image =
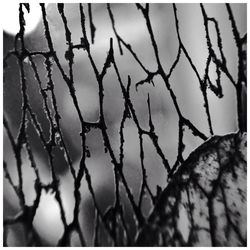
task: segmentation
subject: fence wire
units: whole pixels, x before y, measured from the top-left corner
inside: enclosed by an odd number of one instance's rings
[[[102,68],[97,67],[91,48],[95,41],[95,34],[98,30],[92,12],[92,4],[79,4],[80,25],[82,33],[78,44],[72,43],[72,35],[65,12],[64,4],[57,4],[57,10],[63,24],[67,48],[64,55],[68,65],[68,71],[62,66],[53,42],[45,4],[40,4],[45,38],[47,43],[47,49],[42,51],[29,51],[24,40],[25,29],[24,8],[29,12],[29,4],[25,3],[19,5],[19,18],[20,28],[15,37],[14,49],[8,52],[4,59],[4,69],[8,66],[8,62],[12,56],[18,61],[22,101],[21,109],[22,113],[16,138],[11,129],[10,122],[4,113],[3,123],[14,154],[18,178],[17,185],[12,179],[7,160],[3,164],[5,177],[17,196],[21,210],[13,217],[4,218],[4,245],[8,246],[8,231],[11,226],[19,223],[23,224],[26,246],[40,246],[45,244],[32,222],[39,207],[43,191],[52,193],[59,207],[61,220],[63,225],[63,233],[57,242],[57,246],[71,246],[71,236],[76,233],[82,246],[88,246],[80,221],[82,193],[81,186],[85,180],[94,205],[95,217],[92,246],[108,245],[119,246],[148,245],[187,245],[192,246],[198,243],[205,246],[206,242],[199,234],[200,230],[211,240],[210,245],[226,245],[227,241],[214,234],[220,229],[219,219],[214,214],[214,199],[220,199],[228,222],[224,225],[227,237],[235,237],[234,245],[246,245],[246,236],[233,214],[240,211],[230,209],[233,205],[227,201],[227,185],[233,185],[228,182],[232,175],[240,176],[237,181],[245,179],[240,175],[246,172],[246,160],[242,155],[237,153],[238,133],[222,140],[217,138],[206,146],[202,160],[197,158],[198,153],[193,154],[194,162],[187,162],[183,154],[185,146],[184,135],[188,129],[193,135],[205,141],[215,134],[212,122],[208,97],[209,90],[218,98],[223,98],[223,88],[221,82],[222,73],[236,91],[239,136],[246,131],[246,104],[242,102],[242,94],[246,86],[246,35],[240,36],[230,4],[225,5],[238,55],[237,80],[230,72],[223,48],[223,41],[218,21],[208,15],[204,5],[200,3],[200,10],[203,18],[208,52],[205,70],[200,74],[182,39],[177,6],[173,3],[172,8],[178,44],[176,56],[169,70],[164,69],[150,16],[150,4],[135,4],[139,14],[143,17],[154,53],[154,57],[157,67],[156,71],[152,71],[144,64],[131,45],[120,35],[112,5],[107,3],[106,8],[112,26],[114,39],[110,37],[110,45]],[[133,87],[138,91],[146,84],[153,84],[156,77],[161,77],[169,94],[178,118],[178,141],[177,156],[173,165],[169,162],[159,142],[159,135],[156,131],[151,111],[151,99],[149,93],[147,97],[148,121],[148,130],[141,125],[130,94]],[[172,87],[170,78],[178,65],[181,57],[185,58],[196,76],[203,99],[203,107],[206,114],[209,135],[197,128],[194,123],[183,114],[177,97]],[[114,201],[104,212],[100,207],[87,161],[91,156],[86,137],[93,130],[99,130],[102,136],[103,146],[109,157],[112,167],[114,182]],[[61,123],[61,116],[55,91],[55,83],[53,79],[53,67],[58,69],[67,87],[80,123],[81,155],[79,167],[74,166]],[[76,94],[75,81],[73,69],[76,49],[84,51],[90,63],[98,85],[98,99],[99,111],[98,120],[94,122],[87,121],[82,111]],[[119,149],[114,148],[108,132],[108,124],[104,111],[105,89],[104,80],[111,69],[114,70],[123,98],[123,109],[119,129]],[[128,119],[136,126],[139,141],[141,173],[140,187],[138,199],[134,195],[129,181],[124,173],[125,141],[124,130]],[[73,220],[67,220],[60,187],[62,181],[55,170],[55,150],[61,148],[74,185]],[[163,192],[158,186],[156,194],[148,183],[148,177],[145,165],[145,154],[144,143],[146,137],[149,138],[167,174],[166,188]],[[24,67],[27,60],[32,71],[43,102],[43,111],[49,123],[49,139],[44,131],[32,106],[27,89],[28,82]],[[129,53],[145,73],[146,77],[135,83],[129,74],[126,82],[122,79],[114,48],[114,43],[118,44],[120,54]],[[27,129],[31,126],[34,128],[46,153],[51,175],[51,182],[46,184],[42,180],[39,165],[36,160],[36,156],[31,145],[31,138]],[[23,155],[25,151],[35,176],[34,188],[36,194],[32,205],[27,205],[25,199],[23,172]],[[198,166],[207,164],[203,157],[211,157],[222,169],[211,182],[205,168],[199,173]],[[184,231],[180,229],[176,218],[180,217],[180,206],[184,206],[188,210],[189,232],[187,238]],[[125,191],[132,214],[136,233],[131,234],[121,189]],[[237,156],[240,163],[231,165],[222,161],[220,150],[227,152],[231,160]],[[43,66],[46,72],[46,84],[45,88],[36,61],[37,57],[43,58]],[[150,207],[155,208],[152,216],[146,215],[143,211],[144,197],[149,198]],[[215,52],[209,28],[210,24],[214,26],[219,54]],[[204,220],[204,225],[198,225],[196,210],[200,210],[201,214],[210,214]],[[217,78],[213,83],[209,71],[215,65]],[[204,187],[197,179],[197,175],[210,183]],[[86,16],[89,20],[90,37],[87,35]],[[208,205],[208,212],[199,207],[203,203]],[[227,146],[235,148],[233,152],[226,150]],[[210,186],[215,185],[211,192],[207,190]],[[188,181],[186,175],[190,175]]]

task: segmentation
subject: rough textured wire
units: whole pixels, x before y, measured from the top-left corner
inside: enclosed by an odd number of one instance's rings
[[[101,224],[111,241],[111,245],[187,245],[203,244],[199,230],[211,237],[211,245],[230,245],[228,238],[234,235],[235,241],[231,244],[240,245],[246,245],[246,235],[241,231],[234,213],[240,212],[233,209],[226,199],[227,189],[228,181],[246,172],[244,154],[237,153],[239,141],[242,133],[246,131],[246,116],[241,100],[242,85],[246,84],[244,46],[246,36],[240,37],[230,5],[226,5],[227,10],[238,53],[238,79],[234,80],[228,69],[226,57],[223,52],[223,46],[217,19],[208,16],[202,3],[200,8],[204,21],[204,26],[209,54],[203,75],[199,74],[181,38],[179,26],[177,6],[173,3],[173,10],[178,41],[178,49],[176,57],[168,73],[163,67],[150,18],[150,4],[136,4],[137,9],[143,16],[151,41],[158,70],[152,72],[140,61],[139,57],[130,45],[119,35],[112,10],[111,5],[107,3],[107,10],[112,24],[114,35],[118,43],[121,55],[126,49],[138,63],[147,76],[136,83],[136,89],[147,83],[153,83],[154,77],[158,76],[162,78],[171,98],[179,120],[178,154],[175,162],[172,167],[161,149],[151,116],[150,95],[147,100],[149,120],[149,130],[145,130],[141,127],[130,96],[131,80],[129,74],[127,84],[122,81],[113,48],[113,42],[110,38],[110,47],[102,69],[98,69],[91,52],[91,45],[95,40],[95,27],[90,4],[84,6],[79,4],[80,22],[82,31],[81,44],[72,44],[71,34],[64,11],[64,4],[58,4],[58,11],[64,26],[65,35],[68,47],[65,56],[68,63],[68,73],[64,70],[56,53],[51,36],[45,6],[41,4],[44,33],[49,50],[31,52],[25,47],[24,36],[25,27],[24,8],[30,9],[28,4],[20,4],[19,11],[20,30],[15,38],[15,47],[4,59],[4,65],[7,65],[9,58],[13,56],[17,59],[20,71],[20,77],[22,100],[22,114],[18,135],[14,138],[6,118],[4,116],[4,125],[14,153],[18,175],[18,184],[14,185],[8,170],[8,164],[4,161],[4,169],[5,177],[9,182],[16,194],[20,204],[20,212],[14,217],[4,219],[4,244],[7,245],[8,227],[16,223],[23,223],[27,239],[27,245],[43,245],[42,240],[32,224],[38,207],[43,190],[53,192],[60,209],[60,214],[64,229],[64,233],[58,241],[58,245],[65,246],[70,245],[70,239],[73,232],[77,233],[82,246],[86,246],[86,241],[80,226],[79,219],[81,198],[80,187],[84,177],[87,182],[89,191],[93,200],[96,218],[93,245],[102,245],[99,236]],[[204,144],[201,153],[196,152],[185,161],[182,154],[185,146],[183,140],[185,126],[195,135],[205,141],[214,134],[207,95],[208,88],[219,98],[223,98],[223,91],[220,80],[222,72],[234,86],[237,99],[237,105],[239,132],[224,138],[216,137]],[[89,153],[86,143],[86,136],[93,127],[101,131],[105,149],[109,154],[113,167],[115,182],[115,199],[113,205],[103,213],[99,208],[86,161]],[[206,113],[210,136],[201,131],[188,119],[182,113],[175,94],[171,86],[170,77],[178,64],[182,54],[186,58],[198,80],[204,101],[203,105]],[[52,67],[57,67],[66,83],[81,125],[80,135],[82,144],[80,165],[78,171],[73,167],[71,158],[64,139],[60,124],[60,115],[57,103],[52,76]],[[98,121],[92,123],[84,120],[84,114],[81,113],[75,91],[73,71],[75,49],[83,49],[87,55],[94,71],[99,91],[99,107],[100,111]],[[115,156],[114,149],[107,132],[107,125],[104,113],[104,89],[103,80],[110,67],[114,68],[124,101],[124,110],[119,130],[120,140],[119,157]],[[123,171],[124,145],[124,124],[127,119],[131,119],[137,128],[140,147],[140,156],[142,176],[139,199],[135,199]],[[55,171],[53,151],[58,145],[58,139],[74,181],[74,216],[71,222],[67,223],[59,187],[60,181]],[[153,195],[147,181],[147,175],[144,163],[144,137],[149,137],[159,156],[168,175],[169,184],[164,191],[158,190],[157,195]],[[50,137],[47,142],[44,133],[32,108],[27,91],[27,83],[24,70],[24,61],[28,58],[43,99],[44,110],[50,125]],[[46,185],[42,183],[26,129],[28,123],[34,127],[47,154],[51,172],[52,182]],[[24,197],[21,151],[26,151],[31,165],[36,176],[35,183],[36,196],[32,205],[27,207]],[[137,232],[140,232],[139,237],[130,238],[124,213],[124,207],[121,200],[120,191],[120,186],[124,187],[136,221]],[[219,199],[225,208],[227,220],[225,227],[226,232],[222,241],[218,237],[214,228],[218,227],[218,217],[214,216],[213,205],[214,199]],[[178,224],[178,217],[183,206],[188,211],[187,215],[190,226],[190,233],[186,240]],[[208,203],[208,217],[202,219],[210,224],[207,227],[197,224],[195,210],[203,210],[197,203],[197,199]],[[47,74],[47,87],[43,88],[35,60],[36,55],[44,57]],[[147,193],[155,207],[153,214],[147,219],[142,212],[142,200]],[[208,28],[210,21],[215,27],[220,57],[214,52]],[[209,71],[212,62],[216,65],[217,79],[215,84],[210,80]],[[202,167],[202,162],[213,159],[212,166],[213,178]],[[88,13],[90,19],[91,43],[86,33],[85,13]],[[228,168],[228,160],[237,156],[239,162]],[[199,211],[202,218],[207,211]],[[52,98],[50,108],[48,98]],[[118,235],[123,231],[123,239]],[[208,182],[207,186],[203,186],[203,182]],[[245,197],[243,193],[243,204]]]

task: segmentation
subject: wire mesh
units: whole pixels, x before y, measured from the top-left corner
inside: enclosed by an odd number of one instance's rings
[[[240,36],[230,4],[225,5],[238,55],[237,80],[232,75],[228,67],[228,62],[223,50],[223,42],[218,20],[208,15],[203,4],[199,6],[203,21],[208,53],[205,70],[200,74],[182,39],[177,6],[173,3],[172,8],[178,44],[177,54],[168,72],[164,67],[150,17],[151,4],[135,4],[139,14],[143,17],[152,47],[157,70],[150,71],[133,48],[120,34],[112,8],[112,4],[107,4],[106,9],[113,31],[114,38],[110,38],[109,49],[101,69],[96,62],[91,49],[95,42],[95,34],[98,29],[95,25],[92,4],[79,4],[78,8],[82,33],[78,44],[73,43],[72,35],[65,12],[64,4],[57,4],[57,10],[63,24],[66,42],[65,60],[67,61],[67,71],[62,64],[54,45],[45,5],[41,3],[42,20],[47,49],[42,51],[29,51],[25,44],[25,29],[24,8],[29,11],[29,4],[20,4],[19,11],[20,31],[15,35],[14,48],[7,53],[4,59],[4,71],[8,66],[8,62],[13,56],[18,63],[22,101],[21,106],[21,114],[17,136],[14,136],[7,117],[4,113],[4,127],[13,151],[17,173],[17,184],[13,181],[7,160],[3,162],[5,177],[17,196],[20,209],[15,216],[4,218],[4,246],[8,245],[8,231],[11,226],[20,223],[24,230],[25,245],[30,246],[46,245],[33,223],[44,192],[53,194],[59,208],[63,231],[57,242],[57,246],[71,246],[72,236],[77,236],[81,246],[91,245],[95,246],[110,245],[116,246],[151,245],[180,246],[211,245],[246,245],[246,157],[245,153],[246,111],[246,102],[242,102],[246,84],[246,35]],[[138,91],[146,85],[151,84],[156,87],[153,80],[160,77],[169,94],[178,118],[178,140],[177,157],[172,165],[163,151],[153,120],[150,93],[147,97],[148,129],[141,125],[131,94],[131,87]],[[171,83],[171,76],[179,64],[181,56],[185,58],[198,81],[203,100],[202,106],[206,115],[209,134],[200,130],[182,111]],[[92,157],[86,137],[94,130],[99,130],[102,137],[103,147],[110,161],[114,183],[114,199],[105,210],[101,209],[93,184],[91,170],[88,165],[88,159]],[[74,70],[75,51],[84,50],[93,71],[98,88],[98,120],[93,122],[87,120],[81,110],[75,85]],[[238,132],[224,137],[215,136],[209,105],[208,92],[213,93],[218,99],[223,98],[222,74],[232,84],[237,100]],[[55,90],[56,86],[53,77],[55,67],[64,81],[59,84],[66,84],[71,99],[80,124],[81,157],[78,168],[74,165],[61,123],[61,114]],[[119,146],[113,144],[108,131],[108,122],[105,113],[105,77],[109,74],[110,70],[114,70],[123,100],[123,110],[119,125]],[[126,176],[125,155],[124,147],[125,139],[124,130],[128,120],[135,125],[139,142],[139,152],[141,177],[138,198],[134,195],[130,182]],[[62,151],[73,185],[73,217],[71,221],[67,219],[61,191],[62,180],[55,168],[55,152],[59,147]],[[145,139],[150,140],[167,176],[166,185],[163,190],[157,185],[155,193],[148,182],[148,176],[145,164]],[[92,243],[87,242],[80,220],[83,195],[80,189],[84,181],[92,200],[95,217]],[[26,76],[25,61],[28,61],[43,103],[43,112],[49,124],[47,131],[43,129],[33,108],[27,88],[29,81]],[[147,77],[135,82],[128,73],[126,82],[122,79],[114,48],[114,43],[118,44],[120,55],[129,53]],[[30,126],[34,129],[45,152],[50,170],[50,183],[43,183],[41,176],[41,170],[31,143]],[[24,153],[35,176],[34,186],[35,197],[31,205],[26,204],[23,175]],[[187,130],[203,141],[207,141],[186,159],[183,155],[185,147],[184,137]],[[215,28],[217,46],[219,53],[215,52],[209,28],[210,23]],[[46,74],[46,84],[44,84],[36,60],[43,57],[43,67]],[[153,211],[150,215],[146,215],[143,211],[145,196]],[[127,214],[128,204],[131,211],[134,229],[132,233]],[[211,67],[215,66],[217,78],[214,82],[210,76]],[[87,34],[86,15],[89,21],[90,39]],[[126,193],[126,205],[123,197],[122,192]]]

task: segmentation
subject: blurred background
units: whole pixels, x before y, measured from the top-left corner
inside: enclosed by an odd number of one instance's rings
[[[131,99],[141,126],[148,131],[148,115],[147,98],[150,94],[152,118],[162,151],[172,167],[176,159],[178,150],[178,117],[172,101],[163,81],[160,77],[154,77],[154,85],[146,83],[136,91],[135,84],[148,76],[125,48],[121,56],[117,44],[107,9],[106,4],[92,4],[93,22],[96,28],[94,44],[90,46],[97,68],[101,71],[109,49],[110,36],[114,39],[114,53],[123,83],[127,85],[128,74],[131,78]],[[209,129],[198,79],[183,53],[170,78],[170,84],[177,98],[182,114],[188,119],[201,131],[209,137]],[[134,4],[110,4],[114,15],[117,32],[133,49],[145,67],[153,72],[158,69],[145,20]],[[87,135],[87,143],[91,156],[86,162],[92,178],[93,187],[97,197],[97,201],[103,212],[114,200],[114,182],[113,169],[110,157],[105,153],[101,132],[93,128]],[[177,10],[181,39],[201,77],[203,78],[208,52],[203,18],[199,4],[177,4]],[[78,169],[81,153],[80,122],[67,87],[57,67],[53,67],[53,78],[58,108],[61,118],[61,128],[75,168]],[[85,120],[95,122],[99,116],[99,106],[98,85],[86,51],[74,49],[74,81],[79,105]],[[150,4],[150,18],[158,47],[161,61],[165,72],[169,71],[176,57],[179,45],[175,25],[173,5],[167,4]],[[238,130],[235,88],[222,72],[221,81],[224,96],[220,99],[208,89],[208,98],[214,134],[221,135]],[[104,111],[110,138],[116,157],[118,157],[120,144],[119,129],[124,108],[122,93],[114,69],[110,67],[104,79]],[[63,227],[58,206],[53,194],[43,192],[40,204],[34,220],[34,226],[46,245],[56,245],[63,232]],[[4,69],[4,113],[16,137],[21,119],[21,96],[19,67],[15,58],[11,57],[8,61],[8,67]],[[124,173],[137,201],[142,177],[141,170],[138,132],[133,120],[127,119],[124,130]],[[229,70],[234,79],[237,79],[237,52],[225,4],[203,4],[209,17],[214,17],[218,22],[222,39],[223,49]],[[44,51],[48,50],[39,4],[31,4],[29,13],[25,10],[26,29],[25,44],[29,51]],[[73,219],[74,189],[73,179],[68,170],[63,151],[58,147],[54,151],[56,172],[61,182],[60,188],[68,224]],[[145,163],[149,185],[155,195],[157,185],[163,188],[167,185],[167,174],[160,158],[157,154],[151,140],[145,136],[144,141]],[[64,28],[56,4],[46,4],[46,12],[54,47],[65,72],[68,72],[68,63],[65,58],[67,47]],[[27,89],[31,105],[38,118],[44,133],[49,139],[49,124],[43,109],[42,98],[30,64],[28,59],[25,64],[25,71],[27,82]],[[94,225],[94,211],[91,197],[84,178],[82,182],[81,193],[82,197],[80,219],[81,226],[88,245],[92,244]],[[43,183],[48,184],[51,180],[47,155],[33,126],[29,122],[27,129]],[[14,48],[14,38],[18,28],[18,5],[12,5],[5,18],[3,40],[3,56]],[[79,4],[65,4],[65,11],[74,44],[80,44],[81,30]],[[35,177],[26,154],[22,154],[25,201],[28,205],[32,204],[35,197],[34,182]],[[18,200],[8,181],[4,178],[4,217],[14,216],[19,210]],[[3,154],[13,181],[17,184],[17,173],[14,156],[5,129],[3,135],[4,143]],[[246,4],[230,4],[241,36],[246,33]],[[26,245],[21,224],[9,226],[8,245],[13,246],[22,246]],[[186,128],[184,132],[185,149],[183,154],[184,159],[203,142]],[[129,203],[124,192],[122,198],[126,208],[126,217],[130,228],[131,238],[135,235],[134,221]],[[38,56],[34,58],[42,83],[46,87],[47,80],[44,59]],[[216,42],[216,34],[214,25],[209,25],[214,51],[219,52]],[[89,18],[87,11],[87,4],[84,4],[87,34],[90,41]],[[144,202],[143,209],[145,216],[152,209],[149,200]],[[216,78],[216,66],[210,68],[210,78],[214,83]],[[73,237],[72,244],[78,247],[79,239]],[[9,25],[11,19],[13,24]]]

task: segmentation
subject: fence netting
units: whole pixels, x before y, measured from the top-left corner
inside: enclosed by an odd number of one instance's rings
[[[246,34],[240,35],[230,3],[223,6],[233,39],[233,45],[237,55],[235,67],[236,74],[232,73],[223,46],[224,42],[219,21],[208,13],[204,4],[197,5],[201,17],[207,55],[205,67],[201,69],[193,60],[182,36],[179,8],[176,4],[169,5],[176,42],[175,55],[168,68],[163,61],[157,34],[151,20],[151,10],[155,4],[134,4],[132,8],[136,11],[147,33],[147,45],[152,52],[151,59],[154,66],[146,64],[142,53],[138,53],[120,32],[115,11],[117,5],[105,4],[105,11],[110,23],[104,24],[111,27],[113,33],[109,40],[109,49],[102,52],[103,59],[98,61],[91,51],[97,41],[98,28],[93,10],[93,4],[77,4],[77,13],[71,13],[79,17],[78,22],[81,32],[77,43],[69,21],[69,16],[63,3],[57,4],[55,8],[63,30],[56,30],[51,26],[47,8],[41,3],[43,34],[41,36],[46,46],[40,50],[30,50],[26,44],[24,12],[32,11],[27,2],[19,5],[19,32],[15,35],[13,47],[4,56],[4,91],[8,91],[8,82],[13,81],[19,92],[19,113],[10,115],[4,107],[4,137],[9,139],[4,141],[4,147],[12,151],[12,160],[4,159],[4,184],[10,191],[4,191],[4,222],[3,241],[4,245],[46,246],[54,244],[60,246],[133,246],[137,245],[156,246],[246,246],[246,81]],[[183,59],[190,69],[198,90],[193,97],[199,92],[201,102],[197,108],[203,112],[202,120],[203,126],[197,126],[183,109],[181,96],[176,94],[176,88],[172,80],[174,72],[183,64]],[[224,136],[218,136],[214,126],[210,108],[210,98],[222,100],[225,94],[224,89],[226,83],[233,91],[237,124],[234,131]],[[151,95],[149,89],[157,89],[161,83],[162,87],[159,93],[165,95],[171,103],[176,120],[175,129],[176,143],[173,147],[158,129],[160,120],[154,115],[157,101],[157,95]],[[57,93],[57,88],[65,88],[76,118],[71,122],[79,124],[77,132],[79,142],[78,153],[80,157],[76,165],[74,153],[70,145],[70,131],[66,131],[62,125],[64,117],[61,104],[63,97]],[[75,80],[82,68],[77,67],[78,74],[74,68],[78,51],[88,61],[89,69],[93,74],[96,87],[88,96],[80,92]],[[50,202],[56,203],[58,221],[51,220],[51,225],[47,224],[45,229],[48,235],[61,228],[57,239],[52,244],[41,231],[43,220],[38,218],[41,214],[41,206],[45,214],[53,213]],[[141,72],[140,79],[132,76],[129,71],[124,74],[119,59],[127,56],[136,64]],[[110,129],[112,121],[112,102],[108,98],[112,100],[120,99],[118,119],[115,136]],[[133,181],[133,161],[128,162],[127,153],[133,150],[138,154],[137,177]],[[198,141],[199,146],[190,155],[186,153],[186,134]],[[155,168],[159,168],[162,176],[156,177],[165,179],[165,185],[150,181]],[[54,45],[54,32],[60,32],[64,38],[60,49]],[[34,191],[27,202],[26,173],[29,172],[32,180],[27,188]],[[18,77],[10,78],[12,70],[9,66],[12,59],[18,67]],[[6,197],[12,192],[16,206],[10,210]],[[90,102],[86,109],[81,108],[82,99],[91,99],[96,97],[96,103]],[[107,90],[111,73],[116,90],[111,94]],[[93,164],[103,166],[102,172],[96,180]],[[98,112],[89,120],[88,111],[95,104]],[[138,144],[137,150],[125,143],[129,139]],[[99,184],[103,176],[109,183],[108,188]],[[65,201],[63,187],[69,194],[71,200]],[[142,99],[136,102],[134,93],[141,93]],[[95,139],[102,149],[96,152],[94,146]],[[175,152],[175,156],[169,159],[168,148]],[[143,115],[137,110],[140,102],[144,111]],[[100,161],[90,159],[97,158],[98,154],[105,155]],[[41,103],[42,109],[36,111],[36,102]],[[130,126],[134,127],[132,134],[125,129]],[[96,139],[93,133],[97,133],[100,139]],[[15,96],[8,97],[15,102]],[[4,103],[9,102],[4,95]],[[152,152],[148,156],[148,146]],[[158,159],[155,167],[154,158]],[[43,176],[46,171],[47,180]]]

